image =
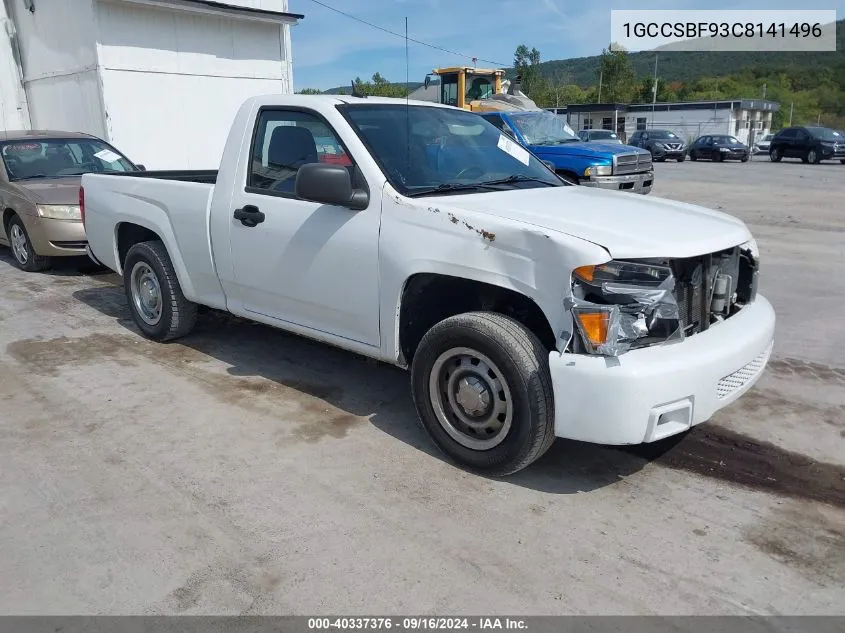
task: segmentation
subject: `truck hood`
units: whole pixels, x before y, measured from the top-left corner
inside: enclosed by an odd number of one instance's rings
[[[602,246],[615,258],[688,257],[706,254],[735,246],[750,240],[752,236],[742,221],[726,214],[694,205],[648,196],[576,186],[566,186],[459,195],[441,198],[443,206],[450,206],[458,217],[462,208],[479,216],[492,215],[562,233]]]
[[[26,199],[34,203],[49,204],[79,204],[79,189],[81,182],[81,176],[71,176],[73,177],[47,178],[15,181],[15,184]]]
[[[644,154],[648,152],[639,148],[625,145],[613,144],[607,144],[592,142],[588,143],[584,142],[572,142],[556,145],[530,145],[529,148],[536,154],[544,156],[577,156],[581,157],[605,159],[610,155],[614,155],[638,153]]]

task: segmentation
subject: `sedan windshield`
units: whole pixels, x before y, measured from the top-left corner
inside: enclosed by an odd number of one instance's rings
[[[517,128],[520,133],[529,144],[536,145],[553,145],[581,141],[579,137],[569,131],[564,121],[560,117],[545,111],[507,114]]]
[[[565,186],[564,182],[531,153],[478,115],[462,110],[442,107],[383,104],[347,104],[339,108],[367,147],[394,188],[407,196],[484,192],[521,188]]]
[[[91,138],[40,139],[34,140],[23,140],[11,141],[0,144],[0,153],[10,180],[14,181],[41,178],[71,177],[91,172],[118,172],[135,171],[135,166],[126,158],[102,141]]]
[[[719,144],[733,145],[737,145],[741,144],[739,140],[732,136],[714,136],[713,139],[714,143]]]

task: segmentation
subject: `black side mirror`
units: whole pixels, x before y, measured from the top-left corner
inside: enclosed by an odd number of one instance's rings
[[[367,191],[360,189],[353,189],[352,181],[348,170],[345,166],[320,163],[308,163],[298,168],[295,184],[295,193],[300,199],[316,202],[347,207],[354,210],[361,210],[367,208],[369,201],[369,195]]]
[[[135,165],[138,171],[146,171],[146,167],[142,164],[137,164]]]

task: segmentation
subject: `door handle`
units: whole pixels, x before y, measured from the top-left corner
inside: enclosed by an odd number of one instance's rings
[[[243,207],[235,210],[233,215],[234,219],[239,220],[245,227],[254,227],[258,224],[262,223],[265,219],[265,214],[259,210],[259,208],[253,205],[246,205]]]

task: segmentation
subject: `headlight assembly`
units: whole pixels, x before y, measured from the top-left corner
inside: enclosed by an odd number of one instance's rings
[[[79,205],[58,205],[48,204],[42,205],[40,204],[36,206],[39,217],[47,219],[74,221],[81,221],[82,219]]]
[[[752,258],[755,262],[759,262],[760,258],[760,254],[758,246],[756,239],[752,238],[752,239],[740,245],[740,251],[744,251],[749,253]]]
[[[678,306],[673,293],[675,280],[670,267],[655,264],[614,260],[601,265],[579,267],[572,272],[573,288],[569,305],[585,351],[591,354],[617,356],[633,348],[683,339]]]
[[[612,175],[612,166],[592,166],[586,168],[584,172],[584,177],[599,176],[608,176]]]

